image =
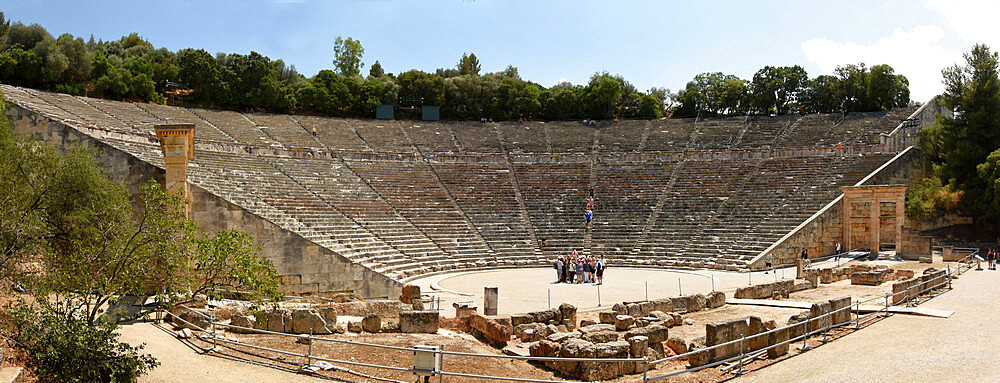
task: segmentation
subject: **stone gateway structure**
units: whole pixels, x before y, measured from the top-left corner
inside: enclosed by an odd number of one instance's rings
[[[550,267],[554,258],[572,253],[605,257],[614,267],[706,268],[739,271],[763,267],[762,255],[773,251],[776,264],[787,263],[804,245],[823,255],[848,224],[863,227],[840,202],[843,188],[898,183],[896,175],[912,173],[920,158],[912,146],[914,127],[900,128],[903,121],[930,121],[939,108],[935,99],[922,106],[875,113],[601,122],[593,126],[572,121],[495,123],[373,120],[249,113],[102,100],[1,85],[9,109],[4,111],[18,133],[32,135],[55,147],[86,145],[96,148],[99,163],[114,180],[128,185],[133,192],[152,177],[174,191],[183,186],[190,204],[188,214],[205,231],[237,229],[252,234],[279,272],[284,292],[295,296],[352,292],[362,297],[399,299],[406,279],[425,274],[455,270],[515,267]],[[879,201],[877,239],[860,238],[865,244],[902,237],[890,227],[903,223],[885,214]],[[582,221],[588,197],[593,191],[596,204],[590,227]]]
[[[870,186],[860,186],[840,187],[844,194],[843,243],[846,249],[867,249],[872,252],[878,252],[882,242],[887,240],[895,243],[895,249],[903,249],[903,228],[905,221],[905,194],[907,189],[906,185],[872,185]]]

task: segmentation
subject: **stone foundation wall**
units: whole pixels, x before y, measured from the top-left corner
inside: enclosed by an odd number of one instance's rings
[[[282,292],[292,295],[305,295],[344,292],[352,292],[365,297],[382,297],[394,299],[399,297],[402,284],[385,276],[355,263],[298,235],[200,188],[189,184],[192,197],[191,216],[204,231],[211,232],[234,229],[249,232],[262,248],[261,255],[274,263],[281,279]],[[75,127],[48,118],[10,102],[4,114],[12,121],[15,133],[33,136],[53,147],[63,150],[76,146],[87,146],[95,148],[97,163],[113,181],[125,184],[134,195],[141,192],[139,186],[152,178],[162,183],[164,179],[164,170],[97,139]],[[92,134],[103,134],[96,130]]]
[[[921,257],[932,257],[934,242],[933,237],[920,235],[916,230],[904,227],[902,231],[902,245],[901,249],[897,249],[897,255],[907,259],[915,260]]]

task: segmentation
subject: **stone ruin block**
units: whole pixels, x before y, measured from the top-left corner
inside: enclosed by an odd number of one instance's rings
[[[761,288],[757,285],[752,285],[754,286],[738,287],[734,294],[734,298],[739,299],[759,299],[760,293]]]
[[[617,314],[615,315],[629,315],[628,312],[627,306],[623,303],[617,303],[612,307],[612,311],[616,312]]]
[[[750,316],[748,319],[748,330],[747,339],[745,343],[745,350],[750,350],[754,351],[763,349],[768,346],[768,335],[758,335],[775,328],[775,324],[774,321],[764,321],[760,318],[756,316]]]
[[[802,273],[804,279],[810,282],[814,288],[819,286],[819,275],[817,270],[807,270]]]
[[[559,353],[561,346],[559,343],[554,342],[547,340],[542,340],[538,342],[532,343],[529,347],[529,355],[539,357],[555,357]]]
[[[618,315],[618,313],[614,311],[603,311],[599,313],[599,323],[614,324]]]
[[[673,300],[669,298],[663,298],[659,299],[656,299],[652,301],[653,306],[651,311],[660,311],[666,313],[675,311],[674,310]]]
[[[543,310],[529,313],[533,318],[533,322],[548,323],[549,321],[553,321],[560,322],[562,318],[561,317],[561,312],[556,308],[550,308],[552,309]]]
[[[913,278],[909,278],[904,280],[893,283],[892,288],[892,292],[893,294],[891,300],[892,304],[899,304],[908,300],[913,292],[913,288],[917,283],[918,279]]]
[[[399,313],[399,328],[401,333],[437,333],[440,319],[438,311],[404,311]]]
[[[615,322],[615,327],[616,331],[625,331],[635,322],[635,318],[631,316],[627,315],[617,315]]]
[[[789,292],[797,291],[795,289],[795,280],[790,279],[786,279],[778,282],[775,282],[776,286],[776,290],[780,289]]]
[[[832,323],[830,315],[822,316],[829,313],[831,307],[830,302],[821,302],[819,303],[814,303],[810,309],[810,317],[819,319],[811,321],[808,327],[810,332],[818,331],[828,326]]]
[[[365,332],[374,333],[378,333],[382,328],[382,323],[381,318],[377,315],[370,315],[365,317],[364,317],[361,323],[362,328]]]
[[[706,347],[710,347],[732,341],[740,338],[749,335],[749,328],[747,319],[740,319],[736,320],[706,324]],[[712,349],[708,351],[708,363],[719,361],[737,355],[740,350],[740,344],[738,342],[721,347]]]
[[[636,336],[646,336],[650,344],[660,343],[666,341],[668,338],[668,328],[658,324],[651,324],[650,326],[634,328],[627,331],[624,336],[625,339],[629,339]]]
[[[413,304],[414,300],[420,300],[421,296],[421,291],[420,286],[408,284],[402,287],[400,298],[401,302],[409,304]]]
[[[470,326],[475,334],[480,336],[487,340],[492,345],[498,347],[504,347],[512,334],[512,330],[498,321],[496,318],[479,315],[470,316]]]
[[[855,272],[851,274],[851,285],[858,285],[877,286],[881,284],[880,273],[876,272],[869,271],[867,272]]]
[[[829,300],[830,310],[834,313],[830,316],[833,324],[842,324],[851,320],[851,310],[846,308],[851,306],[851,297],[847,296]]]
[[[559,310],[560,314],[561,324],[565,325],[569,330],[574,330],[577,326],[577,308],[569,303],[564,303],[559,306]]]
[[[627,310],[627,314],[623,314],[633,317],[638,317],[643,316],[641,312],[641,306],[637,303],[630,303],[626,305]]]
[[[541,340],[551,335],[549,326],[539,323],[534,322],[527,324],[522,324],[514,327],[513,335],[518,338],[525,343],[532,342]]]
[[[809,320],[811,311],[804,311],[797,314],[793,315],[787,320],[786,326],[792,326],[789,330],[789,334],[788,334],[790,338],[798,337],[804,334],[807,330],[805,322]]]
[[[789,339],[789,329],[784,328],[768,334],[768,339],[767,341],[769,346],[776,345]],[[767,351],[768,358],[776,358],[787,354],[789,349],[789,344],[787,343],[772,348]]]
[[[477,315],[477,308],[474,302],[456,302],[452,304],[456,311],[456,318],[466,318],[473,315]]]
[[[512,326],[517,326],[522,324],[533,323],[535,318],[530,314],[513,314],[510,315]]]
[[[797,280],[793,280],[793,289],[790,291],[795,292],[815,288],[818,286],[807,280],[799,279],[795,279]]]
[[[708,308],[716,308],[721,307],[725,305],[726,297],[724,292],[718,291],[714,291],[707,296],[707,304]]]

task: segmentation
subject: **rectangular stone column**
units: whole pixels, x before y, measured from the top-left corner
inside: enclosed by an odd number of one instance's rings
[[[173,124],[169,125],[158,125],[153,128],[159,140],[165,167],[165,187],[169,193],[181,195],[186,202],[184,209],[185,214],[189,213],[191,199],[187,184],[187,169],[189,161],[193,158],[194,142],[194,124]]]
[[[877,198],[872,198],[870,205],[870,226],[869,228],[871,232],[871,247],[870,252],[876,255],[879,251],[880,239],[880,223],[879,219],[880,205]]]
[[[855,247],[852,241],[851,228],[851,215],[853,206],[851,205],[847,195],[845,194],[841,201],[843,214],[842,225],[842,229],[843,245],[845,249],[851,249]]]
[[[484,315],[490,316],[493,315],[497,315],[498,311],[498,287],[484,287]]]
[[[905,194],[899,197],[896,202],[896,207],[895,211],[896,217],[896,252],[900,253],[902,249],[903,237],[903,230],[905,218]]]

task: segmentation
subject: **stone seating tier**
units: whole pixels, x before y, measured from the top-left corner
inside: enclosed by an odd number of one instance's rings
[[[259,114],[115,102],[2,86],[10,100],[53,119],[122,133],[99,139],[146,162],[163,167],[159,148],[147,138],[153,123],[194,122],[197,141],[229,142],[247,146],[243,155],[199,146],[189,169],[191,183],[363,265],[396,278],[449,269],[548,265],[553,257],[577,250],[584,254],[604,255],[621,265],[737,270],[838,195],[838,186],[853,185],[891,158],[893,154],[795,157],[709,159],[715,151],[845,144],[870,144],[912,112],[912,107],[887,113],[605,122],[590,126],[575,122],[536,123],[402,122]],[[250,153],[258,146],[361,152],[304,159],[277,153]],[[597,189],[594,223],[588,231],[583,216],[591,184]],[[678,150],[699,151],[704,155],[681,160]],[[391,160],[379,157],[379,153],[414,153]],[[545,236],[548,245],[540,249],[537,240]]]

